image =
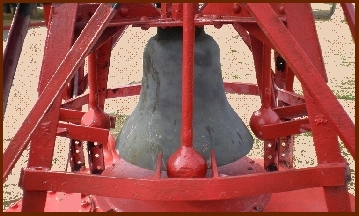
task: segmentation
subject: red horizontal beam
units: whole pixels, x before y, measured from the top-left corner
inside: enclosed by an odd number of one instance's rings
[[[58,135],[64,137],[65,137],[76,140],[88,141],[93,142],[97,142],[102,144],[106,144],[108,142],[108,138],[109,130],[84,126],[59,123],[58,126]]]
[[[301,119],[283,122],[275,124],[265,125],[267,126],[262,126],[261,129],[263,135],[261,136],[265,139],[272,139],[286,136],[295,134],[299,134],[311,131],[311,128],[310,123],[308,118],[304,118],[306,119]]]
[[[127,85],[119,88],[113,89],[108,89],[106,94],[106,98],[110,98],[125,97],[139,95],[140,93],[141,88],[141,84],[135,84],[133,85]]]
[[[224,82],[224,88],[226,93],[247,94],[245,95],[259,95],[259,92],[258,85],[254,84],[248,84],[236,82]]]
[[[283,89],[275,89],[277,90],[277,94],[278,100],[283,101],[285,103],[292,105],[298,104],[302,104],[306,102],[305,101],[304,97],[289,91],[287,91]]]
[[[232,199],[245,196],[250,196],[269,193],[276,193],[314,187],[329,186],[341,186],[346,184],[345,175],[345,164],[321,164],[314,168],[310,168],[253,174],[231,177],[207,178],[183,178],[143,179],[130,179],[83,174],[45,171],[28,168],[23,170],[20,186],[25,190],[55,191],[59,192],[88,194],[107,197],[114,197],[127,199],[159,201],[164,201],[219,200]]]
[[[258,86],[255,84],[248,84],[236,82],[231,83],[229,82],[224,82],[224,87],[226,92],[229,93],[245,94],[252,95],[258,95]],[[139,95],[141,90],[141,84],[135,84],[131,85],[127,85],[122,87],[111,89],[107,89],[106,98],[107,99],[111,98],[124,97]],[[62,108],[69,109],[77,109],[86,104],[88,104],[88,94],[86,94],[79,97],[70,100],[64,104],[63,103]]]
[[[290,119],[294,118],[301,117],[308,115],[307,113],[306,104],[298,104],[296,105],[292,105],[290,106],[273,108],[273,111],[278,115],[280,119]]]
[[[124,97],[139,95],[140,93],[141,88],[141,84],[135,84],[133,85],[128,85],[121,87],[113,89],[107,89],[106,98],[107,99],[111,98]],[[77,109],[83,106],[83,105],[88,104],[89,96],[90,95],[86,94],[70,100],[62,105],[61,107],[67,109]]]

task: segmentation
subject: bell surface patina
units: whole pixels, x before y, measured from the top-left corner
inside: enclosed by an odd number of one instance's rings
[[[180,147],[181,139],[182,64],[182,27],[163,28],[158,28],[156,35],[149,40],[145,48],[143,58],[143,72],[142,85],[138,104],[125,123],[116,141],[116,148],[123,159],[131,164],[148,169],[155,169],[158,155],[161,151],[163,160],[162,170],[166,170],[167,159]],[[213,38],[204,32],[204,27],[196,28],[195,37],[194,72],[194,87],[193,146],[206,160],[210,167],[210,150],[214,149],[218,166],[225,165],[236,161],[247,154],[253,146],[253,139],[247,128],[228,102],[225,94],[221,70],[219,46]]]

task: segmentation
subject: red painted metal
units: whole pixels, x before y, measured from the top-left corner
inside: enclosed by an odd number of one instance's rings
[[[294,75],[282,57],[276,52],[274,54],[275,67],[274,82],[277,87],[293,92]],[[293,162],[294,142],[294,134],[288,134],[287,136],[283,136],[278,138],[277,148],[278,154],[278,165],[284,167],[292,168],[294,166]],[[278,108],[274,108],[274,110],[279,116],[282,121],[289,121],[294,118],[306,116],[307,114],[306,108],[305,104],[295,105],[290,106],[281,100],[278,100],[276,104]],[[278,99],[278,93],[277,96]]]
[[[250,84],[235,82],[224,82],[224,89],[226,93],[232,93],[250,95],[259,95],[258,85],[254,84]]]
[[[141,211],[139,212],[148,211],[180,211],[178,212],[185,211],[210,211],[253,211],[253,207],[255,206],[263,208],[269,200],[271,194],[261,194],[252,196],[233,199],[227,199],[223,196],[223,200],[199,201],[191,201],[193,200],[181,201],[155,200],[136,200],[117,198],[94,196],[97,204],[103,211]],[[159,153],[156,170],[149,170],[138,167],[121,160],[117,161],[114,165],[105,170],[102,175],[120,178],[151,179],[159,180],[167,177],[166,171],[160,171],[162,162],[161,155]],[[254,163],[254,161],[246,157],[245,157],[235,162],[220,167],[216,170],[220,173],[217,175],[221,177],[228,176],[239,176],[247,174],[262,173],[266,171],[258,164]],[[215,157],[212,157],[212,169],[208,169],[206,178],[211,178],[215,172],[217,165],[216,167]],[[212,155],[214,156],[214,152],[212,150]]]
[[[277,92],[277,96],[278,100],[279,100],[287,104],[292,105],[304,104],[305,102],[305,101],[304,97],[296,94],[292,92],[284,90],[285,89],[280,89],[275,87],[276,89],[274,90]]]
[[[52,4],[50,3],[43,3],[43,7],[44,15],[45,23],[47,27],[48,29],[50,24],[51,8]]]
[[[256,4],[248,3],[247,6],[255,18],[257,19],[258,23],[268,37],[272,42],[274,46],[287,62],[292,69],[294,73],[302,84],[309,92],[316,101],[318,108],[320,108],[328,119],[328,121],[332,123],[339,136],[344,143],[351,155],[355,158],[355,126],[336,98],[333,93],[325,83],[311,61],[306,54],[268,4]]]
[[[234,23],[233,26],[234,28],[238,33],[241,37],[242,39],[251,51],[252,51],[250,36],[242,26],[238,23]]]
[[[189,197],[188,192],[191,192],[190,200],[222,200],[261,194],[282,192],[314,187],[327,186],[340,186],[345,184],[345,164],[333,164],[329,163],[319,165],[314,168],[305,168],[297,170],[288,170],[276,172],[269,172],[257,174],[251,174],[239,176],[230,176],[217,178],[177,178],[145,179],[109,177],[75,173],[68,173],[64,176],[62,172],[55,172],[32,168],[28,168],[23,171],[21,185],[24,190],[54,190],[69,193],[78,193],[137,200],[180,201],[188,201]],[[83,187],[83,185],[91,185],[91,187]]]
[[[98,99],[98,105],[101,110],[104,110],[105,99],[106,99],[108,75],[109,74],[110,60],[112,45],[112,38],[110,38],[110,39],[100,46],[97,52],[98,61],[97,66],[97,77]]]
[[[354,126],[325,83],[326,76],[313,17],[309,4],[274,4],[207,3],[198,11],[198,4],[162,3],[160,10],[148,3],[123,3],[117,12],[103,4],[53,4],[51,16],[46,15],[50,33],[46,42],[45,55],[38,89],[40,97],[34,108],[4,153],[3,182],[31,138],[29,165],[22,173],[20,184],[24,191],[23,200],[10,206],[9,211],[68,211],[149,211],[263,211],[351,211],[355,208],[353,196],[348,194],[346,185],[348,173],[346,163],[341,155],[337,138],[338,133],[355,159],[355,144]],[[116,153],[114,139],[107,129],[114,127],[115,119],[103,113],[105,99],[131,96],[140,94],[141,84],[129,85],[113,89],[107,89],[107,80],[111,50],[129,24],[144,29],[154,26],[183,26],[183,89],[181,145],[168,162],[166,171],[160,171],[163,164],[161,153],[158,157],[156,170],[146,170],[127,163]],[[211,151],[210,170],[200,154],[194,150],[192,143],[194,26],[213,25],[219,29],[224,24],[231,24],[253,53],[257,84],[233,83],[224,83],[225,91],[229,93],[256,95],[261,97],[262,108],[253,114],[250,125],[254,133],[264,141],[264,159],[253,161],[245,157],[232,164],[217,168],[215,151]],[[312,131],[319,165],[313,168],[293,169],[293,134]],[[69,156],[72,173],[50,171],[55,135],[70,138]],[[270,59],[271,48],[275,51],[275,58],[282,56],[286,64],[284,69],[271,70]],[[294,74],[302,82],[305,97],[293,93]],[[352,31],[355,24],[350,6],[343,3],[347,19]],[[88,144],[90,168],[86,170],[82,146],[86,140]],[[81,67],[84,59],[90,52],[89,61],[89,73],[85,76]],[[60,107],[60,94],[68,84],[67,101]],[[81,107],[89,103],[89,113],[81,112]],[[89,80],[90,94],[83,94]],[[80,67],[79,72],[69,85],[70,80]],[[78,38],[72,48],[73,38]],[[239,166],[242,173],[235,173]],[[92,174],[102,172],[102,176]],[[70,123],[60,123],[56,120]]]
[[[62,128],[66,130],[60,134],[64,136],[72,139],[79,140],[86,140],[92,142],[106,143],[108,138],[109,131],[106,129],[90,127],[69,124],[59,123],[59,128]]]
[[[347,22],[350,28],[351,33],[354,41],[355,41],[355,11],[354,7],[352,3],[340,3],[342,8]]]
[[[98,68],[99,70],[98,64],[97,51],[93,51],[95,52],[90,53],[88,59],[89,70],[88,75],[88,80],[90,89],[89,98],[89,110],[83,116],[81,120],[81,124],[85,126],[99,128],[110,129],[110,119],[108,115],[102,111],[102,109],[98,106],[99,102],[99,93],[97,84],[98,78],[97,80]],[[105,168],[104,160],[103,151],[102,151],[104,143],[107,143],[107,141],[99,143],[95,142],[88,141],[87,143],[89,163],[90,173],[96,174],[100,174]],[[100,67],[105,67],[101,63]]]
[[[224,88],[227,93],[231,93],[251,95],[259,95],[258,86],[255,84],[249,84],[237,82],[224,82]],[[122,87],[111,89],[106,89],[106,99],[121,97],[126,97],[138,95],[140,94],[141,84],[133,84],[131,85],[127,85]],[[80,96],[69,100],[65,103],[61,106],[66,109],[77,109],[82,106],[88,103],[88,94]],[[292,100],[296,100],[302,97],[298,95],[292,94],[286,97],[294,98]],[[286,91],[283,95],[283,97],[287,96]]]
[[[299,105],[285,106],[275,108],[271,109],[278,115],[280,119],[289,119],[301,117],[307,116],[306,105],[304,104],[297,104]]]
[[[167,164],[167,173],[169,177],[196,178],[206,176],[207,167],[205,159],[193,148],[193,113],[194,91],[194,39],[195,35],[194,16],[194,3],[184,3],[183,7],[184,11],[183,18],[184,23],[183,28],[183,38],[182,83],[182,116],[181,139],[181,147],[169,157]]]
[[[300,119],[294,120],[275,123],[270,124],[261,126],[260,129],[262,139],[272,139],[280,137],[287,136],[293,134],[299,134],[309,132],[311,131],[311,127],[309,123],[309,119],[307,118],[303,118],[305,119]]]
[[[309,93],[307,88],[303,87],[304,96],[305,96],[308,113],[310,120],[312,131],[318,162],[320,164],[331,162],[334,163],[343,163],[344,159],[341,154],[336,132],[333,127],[327,120],[323,114],[323,111],[317,107],[317,103]],[[309,39],[302,36],[301,31],[306,31],[309,35],[313,34],[312,38],[317,39],[316,34],[313,15],[311,13],[311,9],[309,4],[301,4],[301,14],[307,14],[307,17],[312,19],[301,20],[302,23],[298,23],[297,15],[298,17],[298,9],[290,6],[286,6],[286,10],[290,13],[287,17],[288,21],[292,21],[288,25],[288,29],[306,54],[311,60],[313,64],[324,80],[328,79],[324,70],[324,63],[316,56],[321,56],[321,53],[315,53],[319,48],[319,41],[307,40]],[[339,186],[337,187],[324,187],[324,194],[326,198],[327,207],[329,211],[351,211],[349,196],[346,186]]]
[[[54,11],[49,28],[49,32],[55,36],[51,37],[47,37],[45,44],[47,45],[44,52],[45,56],[44,57],[42,67],[40,72],[40,76],[38,88],[38,94],[41,95],[44,91],[45,87],[48,83],[54,72],[60,64],[73,43],[73,35],[74,19],[76,15],[77,5],[75,4],[65,4],[51,9]],[[40,126],[36,129],[31,137],[30,146],[30,152],[27,167],[38,167],[51,168],[56,137],[57,121],[53,121],[53,119],[58,119],[60,106],[61,102],[61,98],[55,97],[51,106],[43,120],[39,122]],[[30,211],[28,210],[41,211],[44,209],[43,203],[46,199],[46,193],[42,191],[24,191],[24,195],[22,207],[23,211]],[[67,16],[67,24],[63,23],[63,16]],[[62,41],[61,46],[58,46],[60,40]]]
[[[3,119],[4,117],[8,100],[8,98],[13,81],[15,74],[16,69],[18,62],[21,53],[24,40],[27,33],[30,20],[31,11],[34,4],[20,3],[16,9],[14,19],[11,26],[8,37],[8,42],[5,49],[4,53],[3,64]]]
[[[23,125],[16,134],[5,151],[4,153],[3,174],[3,183],[13,167],[23,151],[26,147],[29,140],[32,134],[44,117],[46,112],[59,94],[72,77],[77,69],[80,67],[80,64],[101,34],[106,25],[114,14],[115,10],[103,3],[97,10],[97,11],[85,28],[83,32],[72,47],[61,64],[54,74],[53,78],[51,79],[28,116]]]

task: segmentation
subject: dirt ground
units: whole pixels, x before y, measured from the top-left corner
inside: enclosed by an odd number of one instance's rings
[[[353,121],[355,121],[355,48],[350,32],[340,7],[338,7],[331,21],[318,21],[316,24],[326,68],[329,79],[328,85],[339,98],[341,104]],[[3,152],[34,105],[37,99],[37,90],[38,76],[40,71],[46,34],[46,27],[30,28],[27,34],[13,85],[10,94],[6,113],[3,124]],[[136,28],[129,27],[112,52],[110,75],[108,87],[112,88],[131,83],[140,81],[142,77],[142,56],[144,47],[148,39],[156,33],[156,29],[152,28],[146,31]],[[220,46],[223,77],[225,81],[237,81],[247,83],[256,83],[252,58],[249,50],[231,26],[223,26],[220,30],[208,25],[206,32],[214,37]],[[295,167],[299,168],[306,167],[312,167],[316,165],[316,158],[312,138],[307,134],[297,135],[295,141]],[[257,97],[227,94],[227,98],[232,106],[247,125],[251,114],[260,107],[260,102]],[[15,200],[22,196],[22,192],[17,185],[21,168],[26,166],[28,150],[26,150],[3,186],[3,201]],[[105,107],[107,113],[117,113],[125,115],[130,115],[138,101],[138,96],[109,100]],[[59,138],[55,152],[53,170],[65,170],[68,149],[66,139]],[[355,162],[344,148],[343,154],[350,164],[352,175],[352,180],[349,186],[350,193],[355,194]],[[262,157],[262,142],[256,140],[255,146],[248,156],[252,157]],[[5,49],[7,41],[7,31],[3,31],[3,49]],[[300,84],[297,80],[294,85],[297,92],[301,92]]]

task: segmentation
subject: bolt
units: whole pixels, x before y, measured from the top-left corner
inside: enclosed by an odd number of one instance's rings
[[[147,21],[148,19],[148,17],[147,16],[143,16],[139,19],[142,21]],[[144,26],[140,28],[143,30],[148,30],[149,28],[150,27]]]
[[[214,27],[218,29],[219,29],[224,25],[222,24],[214,24]]]
[[[281,14],[285,14],[285,12],[283,4],[281,4],[281,6],[279,8],[279,13]]]
[[[256,206],[253,207],[253,208],[255,211],[262,212],[264,210]]]
[[[128,8],[126,7],[121,7],[120,10],[120,14],[123,18],[124,17],[128,15]]]
[[[15,203],[11,203],[9,207],[13,209],[14,209],[18,207],[18,203],[16,201]]]
[[[223,24],[215,22],[214,25],[215,28],[220,29],[223,25]],[[223,18],[219,15],[213,15],[212,18],[215,19],[220,19]]]
[[[85,200],[81,201],[81,207],[84,208],[88,207],[89,205],[90,204],[88,200]]]
[[[241,12],[241,5],[238,3],[234,3],[234,9],[233,7],[234,11],[234,14],[237,14]]]

